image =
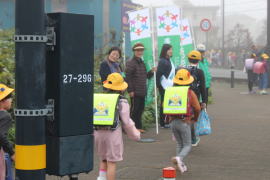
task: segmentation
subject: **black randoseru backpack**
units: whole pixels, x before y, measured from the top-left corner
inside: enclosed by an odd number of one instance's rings
[[[198,68],[193,66],[189,66],[187,69],[194,78],[194,80],[190,87],[197,95],[200,94],[200,88],[199,90],[200,82],[200,81],[198,77],[199,77],[198,70]]]

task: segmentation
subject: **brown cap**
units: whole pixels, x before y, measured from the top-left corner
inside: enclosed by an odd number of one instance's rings
[[[139,50],[144,50],[145,48],[143,44],[141,43],[137,43],[133,46],[132,50],[134,51]]]

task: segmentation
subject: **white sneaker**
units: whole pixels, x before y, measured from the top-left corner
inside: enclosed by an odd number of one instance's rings
[[[184,172],[187,172],[188,170],[186,165],[184,163],[183,166]]]
[[[176,157],[172,158],[172,160],[173,164],[177,166],[178,170],[183,174],[187,169],[188,168],[185,169],[184,165],[185,166],[181,159],[179,158],[181,157]]]
[[[99,180],[107,180],[107,178],[105,177],[100,177],[100,176],[96,179]]]
[[[192,147],[197,147],[200,141],[200,137],[196,137],[196,140],[194,142],[192,139]]]
[[[263,90],[262,93],[262,95],[267,95],[268,94],[266,90]]]

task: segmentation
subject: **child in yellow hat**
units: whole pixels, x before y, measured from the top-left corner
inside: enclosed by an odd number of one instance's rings
[[[177,155],[172,160],[174,164],[176,164],[181,173],[187,172],[187,168],[185,164],[184,165],[184,160],[191,150],[192,146],[191,135],[191,124],[194,124],[198,119],[199,114],[201,110],[201,107],[197,97],[194,91],[189,88],[188,93],[188,97],[187,95],[189,105],[187,105],[189,110],[190,108],[194,111],[188,110],[188,111],[194,113],[178,116],[180,115],[170,115],[171,125],[171,127],[172,131],[177,143],[177,149],[176,147]],[[174,86],[189,86],[193,83],[194,79],[194,78],[187,69],[181,69],[179,70],[178,70],[174,78]]]
[[[4,153],[8,153],[8,154],[14,162],[15,158],[15,154],[13,148],[11,144],[8,140],[7,138],[8,132],[11,127],[12,123],[12,119],[10,114],[7,111],[11,109],[12,103],[12,91],[13,93],[14,89],[10,88],[3,84],[0,84],[0,180],[4,180],[6,172],[4,157]]]
[[[99,176],[97,180],[116,180],[116,163],[123,160],[123,148],[122,129],[127,133],[128,137],[134,140],[138,141],[140,138],[140,132],[136,128],[134,123],[130,117],[130,113],[128,101],[121,95],[127,90],[128,84],[124,80],[120,73],[113,73],[108,76],[106,81],[104,82],[103,87],[106,88],[108,93],[120,94],[120,99],[118,105],[117,113],[119,113],[121,125],[114,130],[95,130],[95,146],[97,150],[97,153],[100,158],[100,167]]]

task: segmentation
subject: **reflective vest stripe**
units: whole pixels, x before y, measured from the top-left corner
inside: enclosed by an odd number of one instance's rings
[[[117,94],[94,94],[94,99],[93,114],[94,120],[93,124],[96,125],[103,125],[110,126],[114,124],[115,117],[117,104],[118,104],[119,96],[121,95]]]
[[[164,114],[173,115],[184,115],[188,113],[188,93],[189,87],[187,86],[183,86],[181,87],[171,87],[166,89],[164,97],[163,107],[163,112]]]

